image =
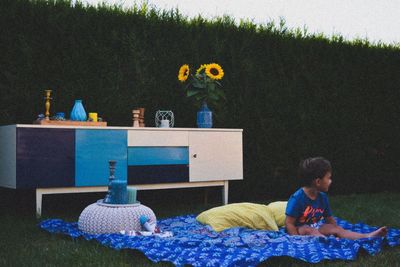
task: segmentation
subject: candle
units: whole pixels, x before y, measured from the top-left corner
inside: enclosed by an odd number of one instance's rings
[[[98,120],[98,114],[93,112],[89,113],[89,119],[94,122],[97,122]]]
[[[127,194],[127,182],[123,180],[113,180],[111,185],[112,197],[112,204],[127,204],[128,197]]]
[[[137,202],[137,189],[134,187],[129,187],[127,188],[128,198],[128,204],[133,204]]]
[[[161,120],[160,125],[161,128],[169,128],[169,120],[165,119],[163,120]]]

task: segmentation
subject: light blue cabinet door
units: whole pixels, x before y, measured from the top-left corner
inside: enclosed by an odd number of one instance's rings
[[[75,147],[76,158],[75,173],[75,186],[104,186],[108,185],[109,171],[109,160],[117,160],[115,175],[116,179],[127,180],[127,130],[90,130],[76,129]]]

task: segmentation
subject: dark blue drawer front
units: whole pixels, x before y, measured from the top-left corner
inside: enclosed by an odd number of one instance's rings
[[[146,165],[132,166],[128,166],[128,184],[151,184],[160,183],[183,182],[189,182],[189,165],[178,164],[180,165]]]
[[[17,188],[28,189],[54,187],[70,187],[74,186],[75,166],[74,162],[75,150],[75,129],[52,129],[48,128],[44,129],[36,128],[17,128],[16,174],[17,178]]]

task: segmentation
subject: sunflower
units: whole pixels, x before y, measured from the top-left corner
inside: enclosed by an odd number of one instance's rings
[[[214,80],[221,80],[224,75],[223,69],[222,68],[219,64],[215,63],[211,63],[211,64],[206,65],[205,72],[208,77]]]
[[[178,80],[182,82],[185,82],[188,78],[190,70],[189,69],[189,65],[185,64],[181,66],[179,70],[178,76]]]
[[[207,64],[203,64],[197,69],[196,74],[200,74],[207,66]]]

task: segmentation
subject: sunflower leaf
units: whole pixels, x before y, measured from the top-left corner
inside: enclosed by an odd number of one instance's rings
[[[192,86],[193,84],[193,87],[199,88],[203,88],[203,90],[206,86],[205,84],[196,79],[193,79]]]
[[[214,83],[209,83],[208,86],[209,90],[214,91],[216,87]]]
[[[187,90],[187,97],[190,97],[196,95],[200,93],[200,90]]]
[[[214,100],[218,100],[219,98],[219,96],[215,94],[210,94],[209,97]]]

